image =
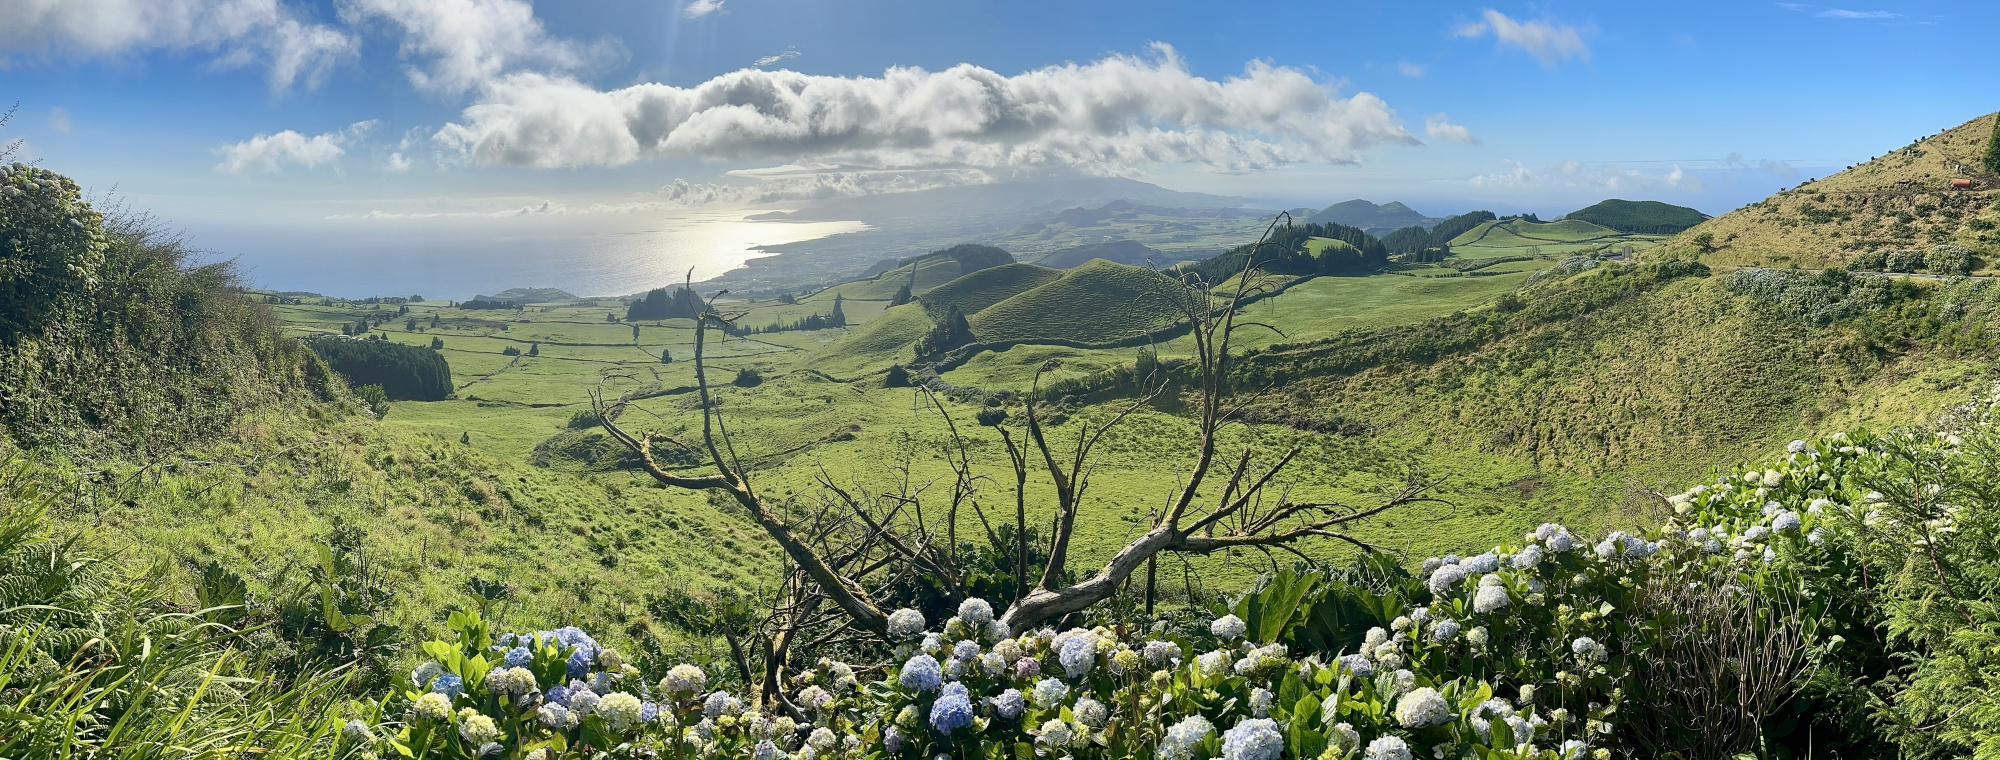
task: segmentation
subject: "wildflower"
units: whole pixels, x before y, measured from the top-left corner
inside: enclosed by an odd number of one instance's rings
[[[1072,678],[1081,677],[1089,673],[1096,663],[1097,637],[1093,634],[1085,633],[1073,637],[1066,641],[1060,650],[1059,659],[1066,673]]]
[[[1393,736],[1384,736],[1371,741],[1363,755],[1363,760],[1413,760],[1413,756],[1407,744],[1403,739]]]
[[[1229,651],[1220,649],[1204,654],[1197,657],[1197,668],[1205,676],[1213,676],[1228,671],[1232,665],[1233,657]]]
[[[982,625],[994,619],[994,611],[991,605],[983,599],[975,598],[968,598],[958,606],[958,617],[970,624]]]
[[[673,666],[659,684],[660,691],[679,696],[690,695],[706,687],[706,676],[704,671],[693,665],[684,663]]]
[[[1025,705],[1022,693],[1016,689],[1008,688],[999,695],[988,700],[996,715],[1007,720],[1013,720],[1019,718],[1024,711]]]
[[[1449,618],[1442,618],[1433,625],[1431,636],[1432,641],[1441,643],[1449,641],[1457,635],[1460,629],[1460,625],[1456,620]]]
[[[924,631],[926,623],[922,614],[914,609],[897,609],[888,618],[888,631],[891,637],[899,639],[906,639],[914,637]]]
[[[1044,722],[1037,733],[1037,740],[1050,747],[1063,747],[1069,745],[1074,737],[1074,733],[1068,724],[1058,719],[1051,719]]]
[[[1146,661],[1156,667],[1166,666],[1178,660],[1181,656],[1181,650],[1179,645],[1168,641],[1152,640],[1145,643],[1143,649],[1143,656]]]
[[[1474,612],[1481,614],[1487,614],[1507,607],[1510,600],[1508,592],[1503,586],[1482,584],[1477,593],[1474,600]],[[1497,577],[1489,575],[1490,578]]]
[[[1160,760],[1190,760],[1195,750],[1214,730],[1212,723],[1202,716],[1194,715],[1184,719],[1169,728],[1158,749],[1156,757]]]
[[[1231,613],[1215,620],[1211,623],[1210,631],[1216,638],[1227,641],[1241,638],[1247,630],[1246,623]]]
[[[1057,678],[1047,678],[1037,683],[1033,691],[1034,700],[1037,706],[1043,709],[1051,709],[1065,699],[1069,691],[1067,684]]]
[[[359,744],[373,740],[374,736],[370,727],[365,723],[359,720],[350,720],[342,727],[342,737],[351,744]]]
[[[475,713],[462,718],[458,727],[459,734],[464,741],[474,746],[479,746],[492,742],[498,738],[500,731],[493,719],[485,715]]]
[[[929,720],[932,727],[937,733],[948,734],[958,729],[970,726],[973,720],[973,712],[968,696],[960,690],[943,694],[932,704]]]
[[[927,692],[937,689],[942,682],[943,677],[937,660],[927,654],[912,656],[904,665],[899,675],[898,684],[906,689],[919,692]]]
[[[1399,724],[1407,728],[1419,728],[1448,722],[1451,718],[1452,710],[1438,691],[1428,687],[1413,690],[1398,699],[1395,706],[1395,716]]]
[[[1801,521],[1797,514],[1789,511],[1780,512],[1773,520],[1772,529],[1780,533],[1787,533],[1797,531],[1801,526]]]
[[[1278,760],[1284,749],[1284,739],[1276,723],[1269,719],[1252,718],[1241,721],[1234,727],[1224,732],[1222,751],[1223,760]]]
[[[451,673],[445,673],[436,677],[431,683],[431,692],[445,695],[449,699],[455,699],[464,692],[464,682],[462,677]]]
[[[1273,693],[1262,687],[1253,689],[1250,700],[1250,707],[1254,717],[1264,718],[1269,716],[1269,711],[1274,699]]]

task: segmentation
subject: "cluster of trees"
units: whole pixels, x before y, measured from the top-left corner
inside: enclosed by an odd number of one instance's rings
[[[513,346],[503,347],[502,354],[508,356],[519,356],[523,354],[521,350]],[[527,356],[539,356],[539,342],[531,342],[530,346],[526,353]]]
[[[1246,245],[1172,273],[1182,275],[1193,274],[1205,282],[1220,282],[1239,273],[1254,250],[1260,271],[1284,275],[1337,274],[1364,274],[1376,271],[1389,264],[1390,252],[1382,242],[1358,228],[1334,223],[1322,224],[1309,223],[1276,227],[1261,245]],[[1331,239],[1340,243],[1325,246],[1315,253],[1309,244],[1314,238]]]
[[[359,341],[335,339],[322,339],[309,342],[312,350],[354,387],[379,385],[390,400],[443,401],[453,390],[449,365],[440,352],[387,341]],[[441,347],[441,341],[434,339],[434,347]]]
[[[1493,212],[1481,210],[1446,218],[1428,229],[1418,226],[1405,227],[1390,233],[1382,238],[1382,243],[1391,255],[1421,252],[1432,249],[1442,249],[1448,252],[1450,241],[1483,223],[1497,218]]]
[[[694,318],[706,308],[702,300],[694,291],[684,287],[674,289],[660,288],[649,291],[644,298],[630,303],[625,319],[629,321],[675,319],[680,318]]]
[[[1959,246],[1942,244],[1934,246],[1927,251],[1919,249],[1887,250],[1873,250],[1856,255],[1847,265],[1847,269],[1854,271],[1872,271],[1902,273],[1913,273],[1923,271],[1944,275],[1963,275],[1972,271],[1976,262],[1970,250]]]
[[[512,301],[489,299],[476,299],[458,304],[457,308],[468,310],[514,310],[518,311],[524,309],[524,305]]]
[[[788,323],[775,323],[759,328],[750,328],[744,334],[775,333],[785,331],[807,331],[847,327],[847,322],[843,309],[843,298],[836,294],[831,312],[827,314],[814,314]]]
[[[1632,201],[1610,199],[1569,214],[1564,218],[1584,221],[1623,232],[1641,234],[1676,234],[1706,221],[1708,217],[1697,210],[1656,201]]]
[[[971,330],[968,320],[960,308],[953,304],[943,319],[936,321],[931,329],[915,346],[916,357],[921,361],[929,361],[939,359],[952,350],[975,342],[976,338]]]

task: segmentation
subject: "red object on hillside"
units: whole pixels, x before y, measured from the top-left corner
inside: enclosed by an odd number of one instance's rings
[[[1951,187],[1955,189],[1967,189],[1972,187],[1972,181],[1967,178],[1956,178],[1951,181]]]

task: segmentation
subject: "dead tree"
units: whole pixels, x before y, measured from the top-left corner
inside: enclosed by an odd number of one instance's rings
[[[1029,394],[1019,437],[1003,425],[1005,414],[982,415],[981,424],[998,428],[1011,464],[1016,598],[1000,619],[1016,632],[1080,611],[1114,596],[1134,572],[1162,554],[1201,555],[1239,548],[1307,557],[1296,545],[1315,538],[1342,541],[1370,552],[1378,548],[1347,532],[1354,524],[1400,506],[1431,501],[1430,484],[1414,474],[1368,505],[1293,499],[1279,478],[1302,454],[1297,446],[1268,462],[1259,462],[1250,449],[1218,460],[1218,437],[1253,397],[1230,388],[1231,340],[1238,329],[1263,326],[1239,319],[1245,300],[1260,290],[1258,257],[1279,220],[1291,221],[1282,213],[1251,248],[1231,292],[1219,295],[1211,285],[1185,276],[1154,294],[1188,324],[1196,350],[1178,378],[1142,377],[1138,395],[1100,423],[1077,422],[1074,441],[1063,447],[1054,438],[1033,394]],[[792,567],[776,613],[785,619],[766,654],[782,662],[791,647],[861,634],[886,639],[888,615],[872,592],[900,574],[919,573],[938,580],[953,597],[964,597],[958,535],[962,523],[979,525],[995,547],[1003,546],[980,499],[984,477],[976,473],[970,450],[944,404],[926,395],[948,422],[952,443],[946,457],[952,472],[941,510],[926,502],[944,479],[921,481],[904,465],[901,485],[880,494],[842,485],[822,470],[817,494],[773,501],[758,491],[736,454],[706,376],[705,340],[709,327],[728,327],[730,318],[710,307],[697,317],[694,360],[702,419],[702,440],[690,450],[706,453],[706,474],[687,474],[660,467],[649,453],[661,434],[626,432],[596,402],[608,434],[641,456],[643,470],[667,487],[724,492],[784,550]],[[1071,541],[1096,463],[1095,450],[1105,436],[1135,412],[1175,389],[1190,397],[1198,424],[1194,463],[1168,504],[1154,512],[1149,527],[1087,576],[1068,583]],[[1048,557],[1032,586],[1028,585],[1029,471],[1042,469],[1053,483]],[[772,694],[779,673],[766,667],[766,694]],[[1199,495],[1219,477],[1220,488],[1209,501]]]

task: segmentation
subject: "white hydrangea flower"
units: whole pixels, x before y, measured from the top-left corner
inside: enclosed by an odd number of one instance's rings
[[[1246,623],[1235,615],[1231,614],[1217,619],[1212,622],[1210,628],[1211,633],[1220,640],[1229,641],[1242,638],[1247,630]]]
[[[895,610],[888,618],[888,631],[893,638],[906,639],[912,638],[922,633],[926,626],[926,622],[921,612],[908,608]]]
[[[1806,441],[1802,440],[1794,440],[1787,444],[1786,449],[1788,453],[1795,454],[1801,453],[1806,450],[1808,445]]]
[[[1437,690],[1427,687],[1413,690],[1397,699],[1394,712],[1398,723],[1407,728],[1418,728],[1445,723],[1451,720],[1452,711],[1448,703]]]
[[[1093,728],[1100,728],[1105,724],[1109,716],[1108,707],[1103,703],[1091,697],[1083,697],[1076,702],[1072,712],[1078,722]]]
[[[613,692],[602,697],[593,712],[601,717],[612,732],[621,733],[641,722],[642,703],[636,696],[623,692]]]
[[[988,602],[979,598],[968,598],[958,606],[958,617],[969,624],[981,626],[994,619],[994,610]]]
[[[1406,742],[1399,737],[1391,736],[1384,736],[1371,741],[1364,753],[1363,760],[1413,760],[1413,756]]]
[[[1360,735],[1348,722],[1340,722],[1332,725],[1327,736],[1330,745],[1344,754],[1360,748]],[[1335,701],[1329,700],[1330,704]]]
[[[1474,599],[1474,612],[1481,614],[1488,614],[1503,609],[1508,606],[1510,599],[1508,591],[1503,586],[1491,586],[1481,585]]]
[[[1785,511],[1780,513],[1773,519],[1772,528],[1779,533],[1785,533],[1794,532],[1800,529],[1802,523],[1798,515],[1790,511]]]
[[[1190,760],[1194,751],[1213,731],[1213,725],[1204,717],[1196,715],[1185,718],[1168,729],[1166,735],[1161,741],[1156,757],[1160,760]]]
[[[1069,692],[1068,685],[1059,679],[1051,677],[1038,682],[1033,691],[1034,702],[1042,709],[1051,709],[1062,702]]]
[[[451,711],[451,700],[443,694],[435,692],[427,692],[420,697],[412,704],[411,711],[417,717],[430,720],[443,720],[450,717]]]
[[[1226,650],[1219,649],[1197,656],[1197,668],[1205,676],[1211,677],[1223,673],[1228,672],[1233,664],[1233,655]]]
[[[1389,635],[1382,627],[1371,627],[1366,633],[1364,639],[1364,645],[1369,648],[1373,648],[1381,645],[1389,640]]]
[[[1274,694],[1267,689],[1260,687],[1253,689],[1250,700],[1250,706],[1254,717],[1262,718],[1269,717],[1269,712],[1274,700]]]
[[[1038,731],[1038,741],[1050,747],[1067,747],[1073,739],[1074,733],[1068,724],[1058,719],[1051,719],[1044,722]]]
[[[1279,760],[1284,750],[1284,738],[1276,723],[1269,719],[1250,718],[1242,721],[1224,733],[1222,751],[1223,760]]]

